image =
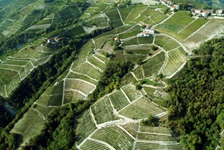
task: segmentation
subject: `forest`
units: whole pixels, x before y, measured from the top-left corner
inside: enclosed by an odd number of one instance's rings
[[[170,94],[168,118],[168,123],[174,134],[178,139],[179,136],[180,142],[184,149],[189,149],[193,150],[200,149],[214,149],[218,144],[224,145],[223,141],[219,144],[220,137],[220,133],[223,129],[223,125],[224,123],[222,118],[224,118],[223,112],[224,104],[224,62],[224,38],[219,39],[214,39],[205,43],[198,49],[194,51],[195,55],[193,56],[189,56],[191,59],[187,64],[183,70],[175,77],[169,80],[169,87],[167,90]]]

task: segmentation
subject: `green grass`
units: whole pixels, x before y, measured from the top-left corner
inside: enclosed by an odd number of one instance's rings
[[[85,111],[77,120],[77,125],[76,132],[77,138],[76,140],[79,145],[85,138],[87,138],[95,129],[96,131],[96,127],[93,121],[92,120],[89,110],[87,111]]]
[[[87,95],[92,91],[93,91],[95,87],[92,85],[80,80],[74,79],[66,79],[65,82],[65,89],[66,91],[70,91],[74,90],[81,91],[83,93],[87,94]]]
[[[118,111],[129,104],[129,103],[124,94],[119,90],[120,91],[117,91],[110,95],[109,97],[115,109]]]
[[[80,148],[83,150],[91,150],[89,149],[94,150],[110,150],[110,148],[109,148],[104,144],[99,143],[94,141],[88,140],[87,139],[83,145],[82,144]]]
[[[140,80],[144,78],[142,68],[142,66],[138,66],[134,71],[133,69],[133,72],[138,80]]]
[[[133,103],[129,106],[123,110],[118,113],[120,114],[133,119],[140,119],[147,118],[149,114],[155,115],[163,112],[164,111],[157,106],[151,102],[146,99],[146,98],[143,97]]]
[[[100,100],[93,105],[91,107],[92,112],[94,115],[95,119],[98,125],[99,124],[106,122],[112,121],[117,119],[115,115],[114,117],[113,110],[113,109],[108,98],[109,97],[104,97],[104,98]]]
[[[139,44],[152,44],[153,42],[154,37],[152,36],[148,37],[138,37]]]
[[[182,49],[180,48],[169,52],[168,56],[168,60],[166,64],[162,70],[161,73],[166,76],[170,76],[171,75],[181,67],[186,60],[186,52]]]
[[[142,65],[145,73],[145,76],[148,77],[152,76],[154,73],[157,74],[159,70],[162,66],[164,62],[163,62],[165,59],[165,54],[164,52],[160,52],[160,53],[153,57],[149,59]]]
[[[100,140],[105,142],[109,144],[114,147],[114,149],[120,150],[118,149],[123,149],[127,150],[132,148],[133,140],[130,136],[121,129],[119,127],[113,126],[115,127],[110,127],[102,128],[96,131],[91,137],[92,138]]]
[[[127,85],[122,87],[123,90],[126,94],[130,101],[134,101],[135,100],[141,96],[141,94],[136,90],[134,85]]]
[[[42,117],[39,116],[33,109],[29,109],[21,119],[16,123],[14,127],[10,132],[20,134],[22,135],[23,139],[22,138],[23,143],[28,142],[28,141],[30,138],[35,136],[39,134],[43,128],[45,122]]]

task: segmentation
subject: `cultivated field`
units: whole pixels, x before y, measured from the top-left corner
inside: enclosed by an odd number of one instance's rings
[[[183,49],[179,48],[177,49],[175,49],[171,51],[169,51],[168,55],[168,59],[166,63],[163,67],[160,73],[161,73],[165,76],[168,77],[172,76],[172,74],[180,68],[181,68],[181,67],[186,61],[186,53]]]
[[[93,105],[91,106],[91,110],[95,119],[97,124],[101,124],[102,123],[111,121],[116,120],[117,117],[113,114],[113,109],[110,102],[108,97],[107,96],[97,102]]]
[[[45,121],[43,117],[37,112],[34,109],[30,108],[26,114],[16,123],[14,127],[10,132],[22,135],[22,145],[26,143],[30,138],[35,136],[39,134],[42,129],[43,129]]]
[[[136,119],[138,119],[147,118],[149,114],[151,114],[155,115],[159,114],[163,112],[163,110],[154,104],[150,101],[143,97],[139,99],[130,105],[126,108],[121,110],[119,113],[120,114],[129,118]]]

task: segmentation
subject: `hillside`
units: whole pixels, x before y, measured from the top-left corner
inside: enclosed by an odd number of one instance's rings
[[[207,18],[201,17],[191,17],[187,11],[169,11],[166,5],[155,3],[149,5],[137,4],[131,4],[127,1],[93,1],[73,0],[65,2],[56,0],[34,1],[18,5],[17,0],[7,3],[2,0],[0,4],[9,6],[10,13],[1,18],[2,23],[14,15],[17,19],[2,30],[2,36],[0,48],[1,53],[0,60],[0,110],[5,114],[0,116],[5,122],[1,121],[0,149],[81,149],[85,150],[94,149],[197,149],[210,149],[214,147],[221,148],[219,133],[223,130],[222,119],[223,100],[221,95],[217,92],[222,83],[222,68],[218,67],[222,62],[223,39],[210,39],[223,36],[224,30],[224,20],[213,16]],[[15,15],[18,10],[27,14],[26,16]],[[17,30],[13,30],[15,25],[22,26]],[[210,137],[214,130],[214,137]],[[12,8],[16,3],[18,7]],[[207,118],[201,117],[203,113]],[[203,42],[207,43],[200,47]]]

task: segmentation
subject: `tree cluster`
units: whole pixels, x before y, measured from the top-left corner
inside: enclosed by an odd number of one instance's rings
[[[170,80],[170,86],[168,90],[170,93],[170,98],[169,103],[170,107],[168,113],[169,126],[170,126],[176,136],[180,136],[180,142],[185,149],[214,149],[219,143],[219,134],[224,126],[219,124],[224,122],[219,120],[224,116],[216,118],[221,112],[224,108],[224,64],[224,38],[220,39],[214,39],[203,44],[199,49],[195,51],[195,54],[185,67],[177,76]]]
[[[96,100],[96,99],[101,97],[106,94],[112,92],[113,89],[119,89],[121,80],[123,76],[127,74],[133,67],[133,64],[130,62],[125,62],[121,61],[121,62],[114,61],[110,61],[108,64],[106,69],[103,75],[98,83],[98,84],[95,91],[88,97],[91,99]]]

